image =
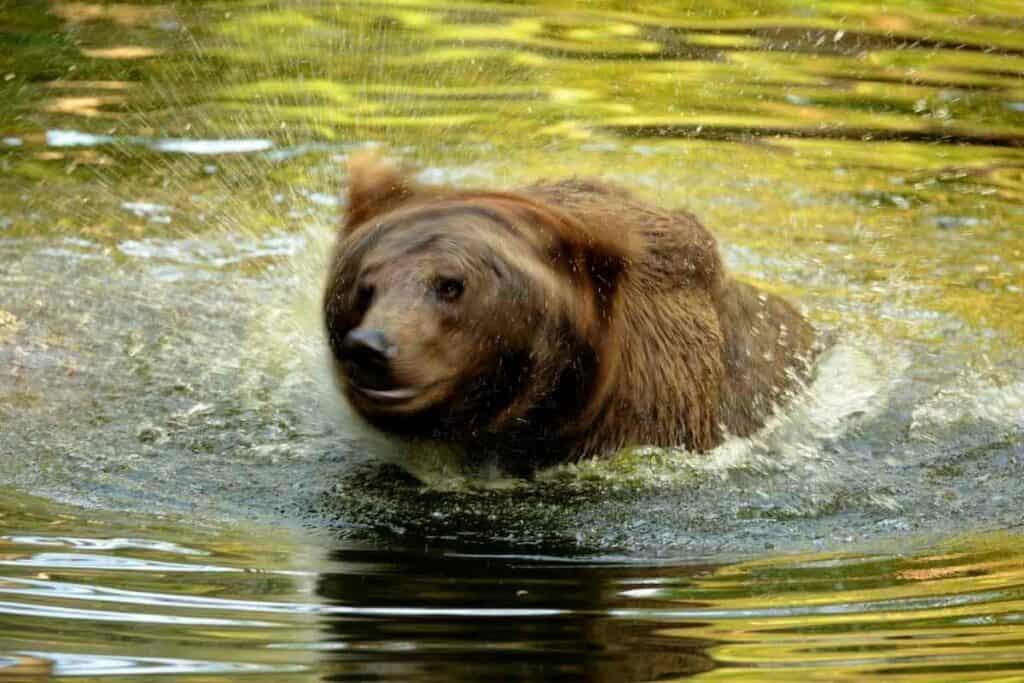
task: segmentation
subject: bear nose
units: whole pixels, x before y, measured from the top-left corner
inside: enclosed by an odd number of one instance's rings
[[[348,374],[356,384],[369,389],[388,389],[392,381],[391,377],[390,360],[395,356],[395,346],[382,331],[375,329],[360,329],[350,331],[342,341],[340,359],[346,362],[349,368]]]
[[[345,337],[342,344],[343,353],[351,355],[371,357],[375,360],[379,359],[385,362],[393,356],[394,346],[382,331],[377,329],[359,329],[351,330]]]

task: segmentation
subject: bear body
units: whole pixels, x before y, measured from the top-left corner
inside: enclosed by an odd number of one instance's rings
[[[616,186],[582,179],[538,183],[513,192],[478,191],[419,185],[397,167],[369,156],[351,161],[349,210],[333,255],[324,298],[324,317],[338,383],[355,410],[378,428],[408,439],[437,441],[462,447],[467,459],[494,457],[508,471],[522,473],[542,466],[611,453],[630,445],[681,446],[694,451],[707,451],[729,435],[746,436],[757,430],[808,374],[815,352],[815,333],[807,321],[789,302],[727,277],[714,237],[689,213],[655,208]]]

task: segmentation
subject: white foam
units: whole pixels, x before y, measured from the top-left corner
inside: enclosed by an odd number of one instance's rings
[[[884,409],[892,388],[909,364],[909,356],[900,352],[873,353],[865,342],[845,341],[830,348],[819,360],[810,385],[770,418],[764,427],[748,438],[730,437],[708,453],[693,453],[681,448],[648,447],[629,449],[611,458],[594,460],[552,469],[544,478],[568,476],[589,479],[595,478],[641,486],[684,485],[694,479],[711,477],[723,479],[733,471],[804,470],[811,475],[827,476],[832,464],[820,446],[825,440],[837,437],[853,426],[871,418]]]
[[[211,155],[240,154],[264,151],[271,149],[274,145],[272,141],[263,139],[191,139],[180,138],[176,139],[165,139],[152,141],[150,145],[155,151],[174,153],[181,153],[197,155]]]
[[[214,241],[194,239],[170,239],[124,240],[117,244],[118,251],[126,255],[137,259],[166,261],[183,264],[204,265],[220,268],[245,262],[270,257],[290,256],[302,247],[303,236],[285,235],[275,235],[256,240],[237,238]]]
[[[746,439],[732,438],[695,463],[695,468],[705,471],[720,471],[751,465],[751,458],[770,458],[772,467],[792,467],[802,464],[812,466],[823,458],[820,444],[825,440],[839,436],[853,425],[876,416],[885,407],[890,390],[909,364],[909,358],[900,352],[886,356],[870,353],[866,347],[854,342],[841,342],[826,351],[818,362],[814,376],[808,388],[769,420],[763,429]]]
[[[172,210],[168,207],[160,204],[145,202],[126,202],[121,203],[121,208],[129,211],[138,216],[148,216],[168,213]]]
[[[46,142],[48,146],[55,147],[86,147],[97,146],[111,143],[115,139],[110,136],[104,135],[96,135],[73,130],[61,130],[51,130],[46,132]]]
[[[918,438],[928,438],[934,431],[966,422],[986,421],[1002,427],[1024,427],[1024,380],[1002,384],[994,379],[981,376],[975,371],[964,371],[952,385],[944,387],[923,403],[915,408],[912,415],[911,434]]]

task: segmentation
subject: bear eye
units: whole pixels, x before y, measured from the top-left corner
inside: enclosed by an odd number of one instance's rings
[[[365,313],[368,309],[371,303],[375,293],[375,288],[371,285],[361,285],[357,288],[356,295],[356,300],[355,304],[356,308],[359,313]]]
[[[439,299],[446,302],[453,302],[459,299],[463,293],[465,288],[463,280],[456,278],[450,278],[446,277],[438,280],[435,286],[435,292]]]

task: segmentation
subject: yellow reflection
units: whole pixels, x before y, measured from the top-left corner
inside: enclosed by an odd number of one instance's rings
[[[886,673],[902,680],[977,680],[979,671],[997,663],[1010,681],[1024,674],[1024,663],[1019,648],[1021,625],[1017,616],[1024,613],[1024,560],[1021,537],[1010,534],[996,534],[948,544],[946,552],[917,555],[809,555],[763,559],[727,565],[677,591],[660,591],[657,600],[676,599],[683,606],[699,602],[701,611],[716,615],[697,625],[659,630],[659,636],[689,639],[698,638],[714,643],[708,652],[721,667],[700,675],[703,679],[736,681],[777,680],[861,680]]]
[[[104,81],[64,80],[54,80],[46,83],[45,86],[49,89],[74,90],[82,90],[125,91],[138,85],[138,84],[126,81],[114,81],[110,80]]]
[[[84,56],[96,59],[116,59],[121,60],[142,59],[154,57],[163,54],[163,50],[144,46],[119,46],[108,48],[83,49],[82,53]]]
[[[85,96],[81,97],[61,97],[50,100],[43,107],[46,112],[82,116],[91,118],[110,113],[101,111],[104,106],[112,104],[121,104],[125,102],[125,98],[118,96]]]
[[[149,24],[159,20],[170,18],[174,14],[168,7],[139,5],[120,3],[103,4],[79,2],[55,2],[50,10],[54,14],[69,22],[76,23],[105,20],[111,21],[124,26],[135,26]]]

